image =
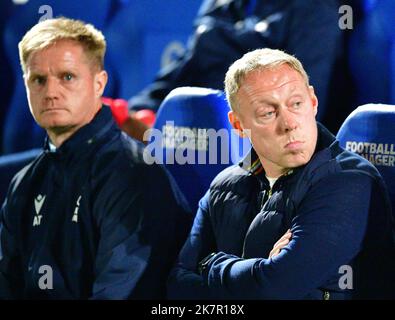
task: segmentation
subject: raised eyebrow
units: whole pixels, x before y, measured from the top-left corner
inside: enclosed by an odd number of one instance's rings
[[[46,76],[42,74],[34,72],[32,72],[28,75],[27,79],[30,80],[32,80],[40,77],[41,78],[46,78]]]
[[[293,93],[288,99],[288,101],[292,99],[293,99],[297,98],[304,99],[303,94],[299,92],[295,93]]]
[[[259,100],[256,102],[259,106],[266,107],[264,106],[271,107],[275,107],[279,104],[278,103],[272,100],[268,99],[261,99],[263,100]]]
[[[61,71],[57,74],[61,76],[68,74],[75,75],[76,75],[76,72],[75,71],[67,70],[63,70],[65,71]]]

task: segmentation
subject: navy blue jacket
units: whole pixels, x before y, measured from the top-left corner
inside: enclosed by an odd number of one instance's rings
[[[188,233],[191,219],[182,205],[182,198],[162,167],[155,165],[149,166],[144,163],[141,146],[119,130],[114,122],[109,108],[103,107],[91,122],[77,131],[54,152],[50,151],[47,144],[43,152],[30,164],[24,168],[14,177],[1,211],[0,219],[0,298],[46,299],[147,299],[164,297],[167,276]]]
[[[270,197],[270,188],[258,158],[252,149],[252,166],[246,161],[226,169],[215,178],[202,200],[190,234],[171,273],[168,284],[169,297],[176,299],[313,299],[386,298],[395,293],[394,268],[395,263],[394,230],[390,205],[386,188],[376,168],[365,159],[342,149],[334,137],[320,124],[318,140],[314,155],[308,163],[279,178],[273,186]],[[292,231],[292,240],[275,258],[267,258],[275,243],[288,229]],[[200,276],[197,263],[211,253],[217,253],[207,262],[207,266]]]
[[[328,87],[330,82],[340,82],[341,75],[336,75],[333,79],[335,66],[342,54],[342,37],[344,33],[338,27],[339,13],[339,5],[337,0],[267,0],[263,1],[253,0],[232,0],[228,1],[206,0],[203,4],[196,20],[196,31],[185,54],[176,62],[162,69],[153,83],[129,100],[130,107],[137,110],[147,108],[157,110],[163,100],[172,89],[182,86],[188,86],[207,87],[222,90],[226,71],[233,62],[249,51],[265,47],[284,50],[300,59],[310,77],[310,82],[314,87],[320,102],[320,107],[318,111],[318,120],[322,121],[327,112],[327,103]],[[331,103],[332,108],[344,100],[342,96],[337,103]]]

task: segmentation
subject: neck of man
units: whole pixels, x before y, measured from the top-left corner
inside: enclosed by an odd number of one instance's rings
[[[269,177],[273,179],[276,179],[283,175],[287,173],[290,169],[286,168],[268,168],[263,165],[265,172],[267,177]]]
[[[82,127],[83,125],[80,126],[55,128],[47,130],[47,133],[50,140],[53,145],[57,148],[58,148],[75,133],[78,129]]]

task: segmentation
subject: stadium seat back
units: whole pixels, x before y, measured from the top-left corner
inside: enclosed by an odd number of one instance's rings
[[[395,213],[395,105],[372,104],[368,104],[359,107],[352,112],[342,125],[337,135],[339,141],[341,146],[350,151],[355,152],[365,157],[375,165],[383,177],[387,185],[390,194],[393,210]]]
[[[198,202],[207,190],[213,178],[222,170],[232,164],[237,163],[250,148],[249,140],[239,138],[229,124],[227,116],[229,109],[223,91],[204,88],[188,87],[181,87],[171,91],[159,108],[155,124],[146,151],[167,167],[175,179],[188,200],[192,210],[196,210]]]

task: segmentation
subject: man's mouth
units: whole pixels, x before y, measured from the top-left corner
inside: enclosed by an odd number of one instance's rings
[[[288,142],[285,146],[285,149],[290,150],[296,150],[301,148],[304,143],[304,141],[294,140],[296,141],[292,141]]]
[[[65,108],[59,107],[50,107],[52,108],[47,108],[43,109],[41,113],[47,113],[61,111],[65,111]]]

